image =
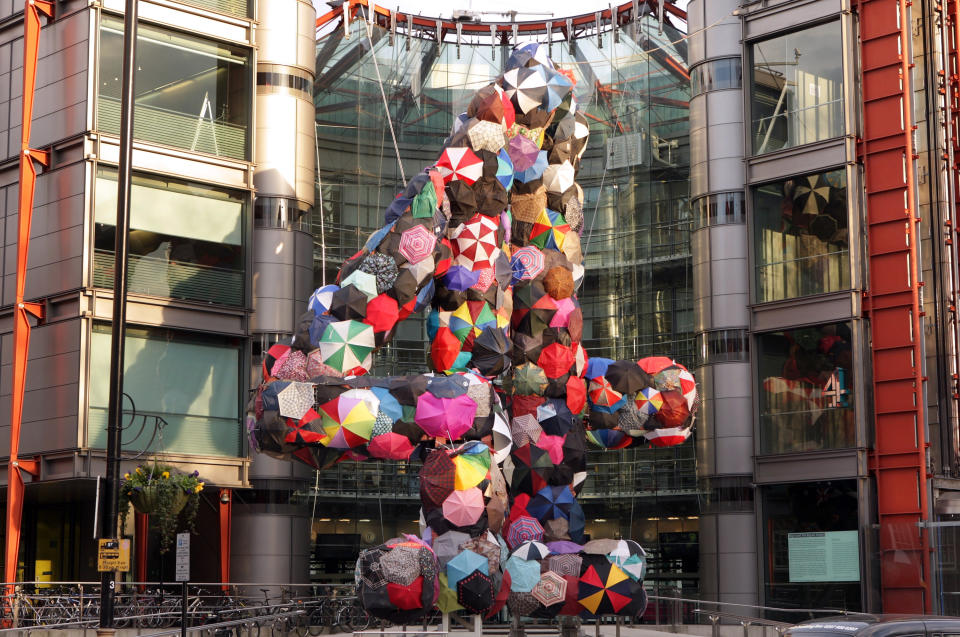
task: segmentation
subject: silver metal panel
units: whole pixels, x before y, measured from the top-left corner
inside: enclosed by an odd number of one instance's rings
[[[718,123],[711,118],[711,123],[708,129],[708,151],[710,161],[733,157],[742,162],[743,152],[742,142],[744,133],[742,123],[738,122],[730,123]]]
[[[691,131],[697,129],[701,129],[707,127],[707,109],[712,108],[708,99],[710,94],[703,94],[692,97],[689,103],[689,123]],[[709,119],[713,120],[713,114],[711,111]]]
[[[695,163],[691,162],[690,171],[690,188],[691,196],[698,196],[710,190],[708,175],[709,164],[705,161]],[[691,155],[694,156],[697,151],[697,146],[691,146]]]
[[[718,328],[725,327],[737,327],[749,325],[749,299],[747,294],[733,294],[722,296],[715,296],[712,301],[712,327]]]
[[[758,563],[756,549],[751,552],[746,551],[740,552],[722,552],[717,555],[718,587],[725,595],[736,593],[743,595],[755,594],[757,587],[756,578],[752,576],[757,573]],[[752,522],[756,519],[751,515],[740,515],[739,517],[746,518]]]
[[[752,400],[748,397],[728,397],[715,393],[709,405],[714,415],[715,425],[715,437],[729,436],[734,437],[748,436],[753,437],[753,417]],[[750,369],[749,363],[719,363],[713,365],[715,373],[721,375],[728,373],[732,366],[739,366],[744,368],[744,373],[749,375]],[[751,450],[748,456],[753,455]]]
[[[762,183],[809,172],[822,171],[830,167],[842,166],[847,160],[846,140],[842,138],[836,139],[778,151],[760,156],[749,158],[747,162],[747,175],[750,184]]]
[[[746,261],[748,250],[746,225],[739,224],[716,225],[709,229],[711,246],[710,251],[711,261],[736,260],[742,269],[742,276],[746,278],[748,265]]]
[[[276,582],[305,583],[309,581],[309,550],[299,538],[310,538],[309,517],[273,514],[254,509],[247,513],[235,506],[232,527],[233,540],[231,544],[231,579],[237,582],[268,583]]]
[[[190,7],[161,4],[143,0],[139,4],[138,12],[140,18],[176,27],[192,32],[197,32],[221,39],[246,44],[250,43],[251,30],[246,21],[235,19]],[[123,14],[125,6],[124,0],[103,0],[103,7]]]
[[[688,58],[690,66],[706,58],[705,57],[704,42],[705,38],[703,30],[705,25],[704,20],[704,6],[710,0],[690,0],[686,8],[687,14],[687,32],[690,34],[688,38]]]
[[[711,0],[706,3],[708,15],[707,22],[710,26],[706,33],[706,52],[709,59],[722,56],[739,56],[741,52],[741,27],[739,18],[730,16],[722,22],[718,23],[710,15],[712,9],[720,9],[720,6],[714,7],[714,5],[723,5],[715,0]],[[729,16],[729,10],[724,13]],[[734,2],[728,4],[738,4]]]
[[[713,440],[700,435],[700,429],[705,418],[702,416],[697,420],[698,433],[696,437],[696,446],[697,474],[701,477],[714,475],[715,471],[714,462],[714,449]]]
[[[312,2],[298,1],[297,6],[298,15],[297,36],[298,45],[297,56],[297,64],[307,69],[312,73],[315,73],[316,38],[315,29],[317,15],[316,10]]]
[[[742,156],[716,159],[710,162],[709,169],[709,187],[710,191],[738,190],[743,188],[744,180],[744,166]]]
[[[839,479],[859,477],[858,451],[854,449],[813,453],[769,456],[758,456],[755,463],[754,482],[758,484]]]
[[[701,228],[691,232],[691,257],[693,265],[704,263],[709,263],[710,259],[711,247],[710,241],[711,237],[709,228]]]
[[[705,96],[711,125],[738,122],[742,123],[744,119],[743,110],[743,91],[738,88],[708,92]],[[743,155],[743,136],[736,142]]]
[[[711,296],[710,262],[693,264],[692,269],[694,294],[696,298],[702,298]]]
[[[30,455],[76,448],[78,416],[74,414],[57,418],[49,418],[39,422],[28,422],[24,419],[21,431],[20,449],[21,457]],[[28,392],[25,396],[25,400],[44,400],[53,399],[65,404],[69,403],[76,405],[79,398],[79,384],[75,384],[58,388],[56,392],[49,390],[41,392]]]
[[[749,399],[751,394],[750,389],[752,385],[750,370],[750,366],[745,364],[723,366],[723,373],[716,373],[720,370],[714,370],[714,391],[716,396],[731,397],[743,397]]]
[[[767,331],[809,324],[820,324],[852,319],[859,315],[859,294],[855,292],[843,292],[829,295],[819,295],[802,299],[792,299],[788,301],[755,305],[752,312],[751,328],[755,331]]]
[[[258,60],[263,63],[279,64],[298,66],[313,73],[315,64],[312,40],[314,36],[315,14],[311,5],[300,0],[263,0],[259,3],[258,14],[259,23],[256,34],[256,40],[259,51]],[[310,37],[311,43],[308,54],[302,41],[303,37]]]
[[[249,188],[252,184],[249,174],[249,164],[224,160],[211,157],[202,159],[172,149],[162,148],[135,141],[132,160],[134,169],[178,175],[188,175],[192,179],[241,188]],[[116,164],[119,159],[119,147],[117,138],[101,138],[98,148],[99,158],[106,162]]]
[[[802,27],[806,23],[819,21],[832,15],[839,17],[842,6],[841,0],[810,0],[799,2],[782,0],[778,2],[767,2],[760,5],[754,5],[756,9],[747,11],[744,26],[744,39],[756,39],[780,31]]]
[[[733,259],[723,260],[713,259],[711,263],[711,289],[715,296],[731,294],[748,294],[748,282],[746,276],[744,259]]]
[[[752,432],[749,436],[718,436],[714,439],[715,451],[715,465],[712,475],[750,475],[753,471],[753,460],[752,456],[754,447]],[[718,413],[717,420],[721,421],[725,419]]]
[[[701,297],[695,295],[694,302],[694,317],[695,323],[694,327],[695,331],[702,331],[710,328],[712,323],[712,298],[708,295]]]
[[[254,176],[254,184],[260,196],[275,196],[296,198],[312,206],[315,198],[314,184],[315,176],[314,116],[313,104],[294,95],[289,94],[270,93],[256,95],[256,170]]]
[[[756,527],[753,513],[722,513],[717,515],[716,523],[717,527],[716,531],[717,537],[721,539],[723,552],[728,553],[756,553]]]

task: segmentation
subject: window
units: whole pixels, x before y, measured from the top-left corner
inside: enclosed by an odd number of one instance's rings
[[[753,189],[756,284],[756,302],[766,302],[849,289],[851,285],[850,276],[846,172],[842,169],[811,174],[762,185]]]
[[[855,480],[836,480],[761,487],[763,512],[764,569],[765,601],[767,606],[793,608],[828,608],[858,611],[862,610],[857,487]],[[796,613],[771,614],[767,618],[797,622]]]
[[[696,338],[700,364],[705,365],[715,363],[745,361],[749,361],[749,337],[744,329],[725,329],[699,333]]]
[[[828,449],[848,448],[856,445],[856,434],[854,400],[855,382],[853,363],[853,347],[850,324],[844,322],[757,335],[757,348],[761,454],[777,454]]]
[[[250,116],[252,99],[251,80],[251,54],[249,50],[139,23],[136,56],[136,103],[134,115],[134,135],[136,139],[239,160],[249,159]],[[121,84],[123,24],[121,19],[104,14],[100,30],[100,55],[97,115],[99,131],[119,135]]]
[[[692,201],[695,229],[716,225],[735,224],[745,224],[745,194],[741,191],[734,192],[725,192],[697,198]]]
[[[690,70],[691,82],[691,97],[707,92],[716,90],[740,88],[742,84],[742,68],[741,59],[739,57],[708,61]]]
[[[137,174],[132,178],[128,273],[128,288],[134,293],[234,306],[242,305],[244,298],[244,193],[167,178]],[[95,228],[94,287],[113,287],[113,281],[117,185],[115,168],[99,168],[95,189]]]
[[[240,456],[241,444],[239,411],[240,389],[240,339],[184,333],[165,329],[127,327],[125,344],[124,392],[132,399],[137,418],[125,414],[122,436],[123,450],[229,456]],[[109,373],[111,350],[111,325],[96,324],[93,331],[90,348],[88,447],[105,448],[109,389]],[[154,435],[154,416],[160,416],[168,424]]]
[[[843,54],[840,22],[835,21],[753,44],[751,48],[753,69],[751,92],[753,152],[758,155],[779,149],[791,147],[842,136],[844,127],[842,66]]]

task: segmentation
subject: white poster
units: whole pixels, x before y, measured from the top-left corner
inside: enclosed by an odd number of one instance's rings
[[[792,533],[788,534],[788,551],[789,579],[790,583],[803,582],[845,582],[860,581],[858,531],[847,531]]]

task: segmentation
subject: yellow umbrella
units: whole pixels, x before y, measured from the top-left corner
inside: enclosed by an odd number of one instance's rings
[[[475,459],[475,456],[467,455],[457,455],[453,460],[455,467],[455,489],[459,491],[475,487],[487,477],[489,469]]]
[[[448,587],[448,581],[446,573],[439,573],[440,588],[440,592],[436,603],[436,607],[443,612],[448,613],[459,610],[463,610],[463,606],[458,603],[456,591],[452,590]]]

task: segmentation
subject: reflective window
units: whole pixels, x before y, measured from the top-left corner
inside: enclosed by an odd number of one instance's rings
[[[742,190],[733,192],[725,192],[697,198],[692,201],[695,229],[714,225],[735,224],[745,224],[745,196]]]
[[[749,360],[749,338],[745,329],[728,329],[705,332],[697,335],[698,352],[700,357],[700,363],[704,365],[714,363]]]
[[[307,232],[311,232],[311,211],[310,207],[295,199],[290,198],[258,196],[254,202],[254,226],[301,230]]]
[[[763,514],[763,566],[766,606],[785,608],[828,608],[856,611],[862,610],[860,574],[860,562],[857,484],[855,480],[836,480],[761,487]],[[797,622],[797,612],[777,614],[768,610],[767,618]]]
[[[229,456],[240,456],[241,446],[239,411],[241,373],[240,339],[220,338],[209,334],[197,335],[165,329],[127,327],[125,343],[124,393],[132,400],[125,403],[125,412],[135,408],[136,417],[128,414],[122,434],[123,450]],[[107,407],[109,403],[109,373],[111,350],[111,325],[97,324],[94,328],[90,345],[90,403],[87,436],[87,446],[103,449],[106,445]],[[157,416],[167,423],[158,430],[155,426]]]
[[[708,61],[690,70],[691,82],[691,97],[714,90],[741,88],[742,84],[742,60],[738,57]]]
[[[251,102],[251,54],[249,50],[140,23],[138,27],[136,59],[136,106],[134,114],[134,135],[136,139],[240,160],[248,159]],[[120,120],[123,24],[121,19],[104,14],[100,30],[100,57],[97,116],[99,131],[119,135]]]
[[[852,447],[856,445],[855,409],[854,405],[855,377],[850,323],[844,322],[757,335],[757,353],[761,454],[776,454]]]
[[[835,21],[756,43],[751,46],[753,70],[751,91],[753,152],[758,155],[768,152],[841,136],[844,128],[842,67],[843,53],[840,22]]]
[[[243,225],[244,197],[241,193],[168,178],[138,174],[133,176],[131,188],[128,282],[129,292],[186,300],[237,306],[242,305],[244,296],[244,274]],[[117,184],[115,169],[102,167],[98,173],[95,194],[95,223],[94,286],[113,287]]]
[[[839,169],[822,173],[816,173],[765,184],[754,188],[754,244],[756,275],[756,301],[764,302],[850,289],[849,240],[846,171]]]

